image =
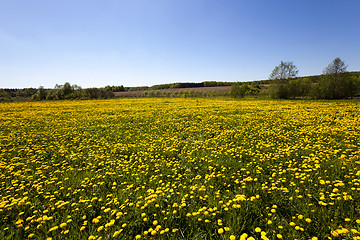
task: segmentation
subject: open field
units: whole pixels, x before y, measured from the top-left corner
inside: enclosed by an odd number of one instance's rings
[[[360,131],[359,101],[292,101],[211,99],[155,98],[135,99],[5,103],[0,104],[0,239],[227,239],[313,239],[360,239],[360,151],[359,147]]]
[[[213,93],[218,94],[223,94],[228,93],[231,87],[229,86],[218,86],[216,87],[204,87],[184,88],[172,88],[168,89],[150,90],[129,91],[119,92],[115,92],[116,97],[117,96],[125,97],[140,96],[144,96],[144,94],[157,93],[172,95],[177,93],[194,92],[200,92],[203,94],[209,94]]]

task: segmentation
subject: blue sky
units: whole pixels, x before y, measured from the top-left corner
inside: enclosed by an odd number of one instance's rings
[[[282,0],[250,0],[246,1],[234,0],[105,0],[63,0],[59,1],[39,0],[0,0],[0,88],[16,88],[44,86],[48,88],[67,82],[85,87],[102,87],[108,85],[141,86],[175,82],[200,82],[209,80],[224,81],[243,81],[267,79],[274,67],[282,61],[293,61],[298,68],[300,76],[319,74],[336,57],[342,58],[348,66],[349,71],[360,71],[360,0],[304,0],[300,1]]]

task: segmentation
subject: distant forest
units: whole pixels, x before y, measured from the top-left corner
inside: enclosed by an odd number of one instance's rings
[[[233,82],[207,81],[199,83],[178,83],[162,84],[151,86],[134,87],[114,86],[108,86],[101,88],[86,88],[84,89],[79,86],[68,83],[61,85],[57,85],[52,89],[46,89],[43,87],[35,88],[13,89],[0,89],[0,101],[17,101],[78,99],[104,99],[118,97],[115,93],[128,91],[131,92],[141,91],[145,94],[139,95],[128,95],[134,97],[217,97],[215,96],[240,98],[245,97],[264,97],[282,99],[343,99],[356,97],[360,97],[360,71],[354,72],[343,72],[334,74],[332,73],[319,75],[300,77],[293,77],[284,79],[280,78],[276,78],[265,80],[242,82]],[[221,86],[231,86],[228,92],[207,94],[207,93],[193,90],[194,88],[219,87]],[[179,90],[172,93],[163,91],[167,89],[176,89]],[[186,88],[193,88],[187,92]]]

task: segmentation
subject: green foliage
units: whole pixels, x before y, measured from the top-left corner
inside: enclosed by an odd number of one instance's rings
[[[324,75],[321,77],[319,82],[314,86],[313,93],[313,97],[320,99],[336,99],[351,98],[356,95],[359,88],[359,83],[357,78],[348,74],[346,69],[347,67],[344,62],[339,58],[335,58],[323,71]]]
[[[46,91],[43,86],[40,86],[37,92],[32,96],[33,100],[45,100],[47,95]]]
[[[105,90],[113,92],[121,92],[125,91],[125,89],[123,85],[119,86],[113,86],[107,85],[106,87],[105,85]]]
[[[311,88],[312,83],[309,78],[296,78],[298,79],[293,79],[288,82],[288,84],[283,85],[283,91],[286,93],[284,93],[287,98],[292,98],[308,96],[310,94]]]
[[[3,89],[0,89],[0,102],[5,102],[12,101],[11,95]]]
[[[32,97],[33,100],[53,100],[74,99],[102,99],[111,98],[115,97],[115,96],[111,88],[93,88],[83,89],[79,86],[75,85],[72,85],[68,82],[63,85],[56,85],[54,89],[45,90],[41,85],[38,90]]]
[[[359,85],[359,76],[358,72],[351,73],[347,74],[345,63],[339,58],[335,58],[323,71],[324,75],[319,76],[301,77],[303,78],[292,79],[298,72],[297,68],[290,62],[285,63],[283,62],[273,70],[269,78],[269,79],[277,81],[270,87],[270,96],[273,98],[280,98],[284,99],[291,98],[296,98],[311,97],[319,99],[336,99],[351,98],[357,95],[360,88]]]
[[[115,96],[113,92],[109,90],[97,88],[86,88],[88,89],[84,89],[84,95],[86,99],[104,99],[111,98]]]
[[[350,98],[354,97],[357,93],[359,89],[359,82],[357,78],[351,77],[347,77],[346,74],[341,74],[335,78],[330,75],[326,75],[314,86],[313,90],[313,94],[314,98],[321,99],[337,99]]]
[[[236,84],[236,85],[231,86],[230,93],[231,96],[235,98],[239,98],[238,97],[242,98],[246,95],[245,94],[250,88],[246,85],[245,84],[239,85]]]
[[[291,62],[285,62],[281,61],[279,65],[275,67],[271,74],[270,73],[269,79],[275,81],[275,83],[272,87],[271,96],[273,98],[282,99],[286,99],[290,97],[289,79],[294,78],[298,74],[298,70],[296,66]]]
[[[140,86],[138,87],[132,87],[127,90],[130,91],[137,91],[146,90],[150,90],[150,87],[146,86]]]
[[[271,89],[270,93],[272,98],[277,99],[288,99],[289,97],[289,91],[288,84],[278,84],[271,86]]]

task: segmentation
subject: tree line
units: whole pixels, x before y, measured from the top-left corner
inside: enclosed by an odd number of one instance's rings
[[[55,100],[76,99],[101,99],[112,98],[116,95],[110,90],[105,88],[89,88],[83,89],[77,85],[72,85],[67,82],[63,85],[56,85],[54,89],[45,89],[42,85],[32,97],[33,100]]]
[[[323,71],[323,73],[315,83],[308,78],[295,78],[298,72],[296,66],[291,62],[283,62],[273,70],[268,79],[275,80],[272,93],[272,97],[277,98],[286,98],[309,97],[317,99],[337,99],[352,98],[357,95],[360,88],[360,77],[347,72],[347,65],[337,56]]]
[[[13,89],[0,89],[0,101],[18,101],[31,99],[36,100],[88,99],[92,99],[115,98],[115,92],[133,91],[146,90],[140,94],[134,94],[133,97],[225,97],[230,96],[235,98],[249,96],[268,97],[282,99],[304,98],[323,99],[339,99],[352,98],[356,96],[360,96],[360,72],[348,72],[346,63],[339,58],[335,58],[323,71],[323,75],[319,75],[304,77],[296,77],[299,71],[293,62],[282,62],[274,68],[267,80],[263,80],[247,82],[230,82],[206,81],[199,83],[179,83],[161,84],[150,86],[137,87],[111,86],[109,85],[102,88],[89,88],[83,89],[77,85],[72,85],[68,82],[62,85],[57,85],[52,89],[46,89],[43,87],[35,88]],[[216,87],[218,86],[231,86],[230,92],[189,91],[185,90],[186,88],[209,87]],[[179,89],[179,91],[167,92],[160,92],[165,89]]]
[[[359,95],[360,87],[360,72],[347,72],[347,65],[338,57],[333,60],[323,71],[323,74],[318,76],[302,77],[296,77],[298,73],[297,67],[291,62],[282,62],[274,68],[269,77],[268,86],[262,88],[263,95],[267,95],[272,98],[282,99],[301,98],[326,99],[339,99],[352,98]],[[230,91],[230,95],[234,97],[243,97],[246,95],[257,95],[253,93],[249,92],[249,87],[246,83],[233,85]]]

